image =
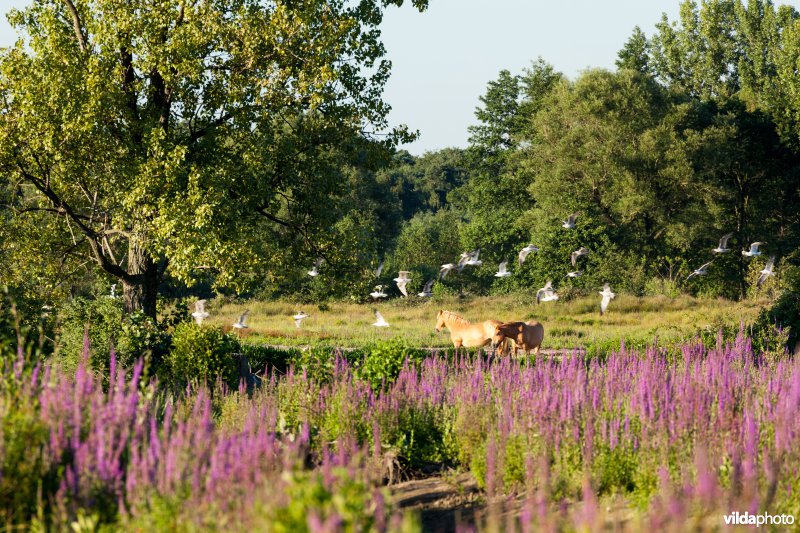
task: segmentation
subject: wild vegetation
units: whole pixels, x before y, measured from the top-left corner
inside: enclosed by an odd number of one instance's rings
[[[719,328],[738,328],[742,323],[749,327],[755,324],[767,300],[751,300],[735,303],[722,299],[716,300],[686,296],[672,299],[664,296],[638,297],[623,295],[613,301],[612,311],[604,317],[599,316],[599,298],[592,296],[565,301],[559,300],[557,305],[536,305],[529,294],[502,295],[460,300],[449,296],[414,304],[400,300],[379,304],[377,308],[392,326],[382,331],[370,326],[374,319],[372,307],[346,302],[333,302],[321,307],[300,305],[295,302],[277,301],[231,303],[213,309],[213,316],[207,322],[226,329],[246,307],[251,310],[250,328],[240,335],[243,343],[299,346],[318,345],[357,348],[394,338],[402,339],[417,347],[436,348],[453,347],[448,334],[434,332],[435,316],[440,308],[458,313],[468,320],[478,321],[490,318],[505,321],[536,319],[546,325],[544,349],[564,349],[618,346],[621,339],[640,346],[658,339],[663,346],[707,335],[715,337]],[[297,329],[290,317],[297,308],[302,308],[311,316]]]
[[[416,523],[393,505],[384,484],[437,466],[471,470],[491,505],[483,517],[489,527],[499,509],[516,510],[512,520],[526,527],[602,527],[620,520],[627,528],[717,526],[710,517],[736,509],[797,516],[800,508],[796,490],[800,395],[798,361],[752,352],[750,340],[741,334],[708,350],[698,342],[685,344],[672,356],[653,346],[643,353],[623,347],[603,360],[575,354],[530,364],[507,358],[493,360],[414,353],[397,344],[363,355],[334,354],[323,366],[310,359],[295,361],[283,374],[274,369],[257,390],[191,387],[179,396],[162,396],[156,383],[143,379],[141,359],[128,374],[111,354],[108,381],[88,371],[89,341],[74,373],[7,354],[2,372],[0,411],[3,480],[0,507],[3,523],[92,530],[111,525],[129,530],[259,529],[408,531]],[[607,514],[610,501],[640,512],[622,518]]]
[[[413,156],[400,148],[417,134],[388,124],[382,90],[391,71],[379,33],[384,11],[403,0],[310,0],[302,2],[36,0],[8,14],[20,40],[0,53],[0,491],[0,523],[10,529],[137,530],[416,531],[423,526],[392,494],[398,480],[466,475],[480,487],[467,522],[480,529],[717,529],[730,510],[800,515],[797,486],[800,328],[800,12],[762,0],[683,2],[677,21],[663,19],[649,36],[637,27],[619,53],[616,70],[590,69],[570,80],[540,57],[521,73],[502,70],[480,99],[468,145]],[[446,308],[472,320],[538,320],[545,326],[544,354],[534,358],[502,358],[479,350],[454,353],[447,336],[432,331],[437,310]],[[478,248],[482,262],[441,276],[439,268]],[[550,280],[560,299],[535,305],[537,290]],[[598,291],[607,282],[617,295],[601,317]],[[207,300],[208,317],[195,323],[188,312],[197,299]],[[405,298],[394,282],[399,270],[410,276]],[[586,246],[577,277],[569,254]],[[516,254],[529,243],[539,248],[521,262]],[[372,328],[375,309],[391,326]],[[248,328],[230,327],[248,309]],[[389,294],[384,300],[369,297],[377,284]],[[727,253],[711,251],[729,233]],[[309,315],[296,327],[291,317],[300,309]],[[761,257],[740,253],[761,242]],[[430,296],[415,296],[433,279]],[[507,261],[509,276],[494,274]],[[561,223],[577,212],[575,227]]]

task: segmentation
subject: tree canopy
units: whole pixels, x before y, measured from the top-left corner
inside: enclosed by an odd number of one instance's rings
[[[378,142],[375,135],[386,130],[388,105],[380,98],[390,69],[378,29],[385,6],[403,4],[402,0],[263,2],[253,0],[177,1],[35,0],[29,7],[11,12],[9,19],[21,38],[0,56],[0,163],[4,188],[15,192],[8,201],[19,218],[30,218],[62,253],[63,262],[89,262],[123,283],[128,309],[142,308],[154,317],[156,291],[165,273],[190,282],[197,269],[213,269],[217,284],[237,284],[237,273],[263,260],[270,243],[269,232],[289,231],[308,248],[323,254],[312,234],[331,221],[328,208],[333,198],[342,194],[341,178],[344,165],[408,137],[404,129],[395,129]],[[418,9],[426,6],[424,0],[413,0]]]

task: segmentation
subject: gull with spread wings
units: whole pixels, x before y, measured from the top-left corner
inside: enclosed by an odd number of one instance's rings
[[[302,325],[302,321],[310,316],[303,311],[301,310],[296,313],[293,317],[296,328],[300,328]]]
[[[611,291],[609,283],[604,283],[603,290],[599,292],[602,297],[600,308],[600,312],[601,316],[604,315],[607,308],[611,300],[617,295]]]
[[[518,261],[521,266],[524,263],[527,257],[531,253],[539,252],[539,248],[532,244],[529,244],[520,250],[518,257]]]
[[[250,327],[246,324],[247,317],[249,313],[249,310],[245,310],[239,317],[237,321],[232,326],[236,329],[246,329]]]
[[[727,246],[728,240],[733,236],[733,232],[725,234],[721,237],[719,243],[718,247],[711,250],[715,253],[725,253],[731,250]]]
[[[190,315],[194,317],[197,324],[201,325],[204,319],[210,317],[209,313],[205,311],[205,305],[208,300],[202,299],[195,302],[195,311]]]
[[[576,220],[580,213],[581,212],[577,211],[568,216],[567,220],[562,222],[562,227],[566,229],[572,229],[576,227]]]
[[[544,287],[539,289],[537,292],[536,297],[537,305],[541,302],[554,301],[559,299],[558,295],[552,287],[552,281],[547,281]]]
[[[418,296],[424,298],[431,297],[432,295],[432,290],[435,280],[436,279],[432,279],[427,282],[423,288],[422,292],[418,293]]]
[[[411,279],[409,275],[411,271],[399,271],[398,277],[394,279],[401,293],[406,297],[408,296],[407,290],[407,286]]]
[[[504,278],[510,276],[511,276],[511,274],[507,269],[507,265],[508,261],[504,261],[500,263],[498,268],[498,272],[494,274],[495,277]]]
[[[769,277],[774,275],[773,269],[774,265],[775,256],[771,256],[768,261],[764,269],[760,270],[760,275],[757,281],[757,287],[761,288],[761,286]]]
[[[324,261],[324,259],[320,257],[318,258],[317,258],[311,270],[308,271],[307,274],[312,277],[315,277],[319,275],[319,269],[322,265]]]
[[[376,318],[376,322],[372,324],[372,326],[377,327],[389,327],[390,325],[384,318],[379,311],[376,310],[375,313]]]

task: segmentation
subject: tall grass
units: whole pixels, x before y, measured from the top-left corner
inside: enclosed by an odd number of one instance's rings
[[[245,304],[226,304],[212,309],[211,323],[228,328],[245,308],[251,309],[250,320],[251,329],[242,334],[246,342],[285,345],[327,344],[343,347],[362,347],[378,341],[399,337],[418,347],[451,347],[448,333],[434,333],[436,311],[447,309],[461,314],[470,321],[493,319],[505,321],[536,319],[545,326],[544,348],[564,348],[587,347],[596,343],[619,342],[624,338],[630,343],[643,344],[657,338],[662,344],[690,340],[702,330],[716,331],[721,325],[753,322],[766,301],[752,300],[736,302],[720,299],[699,299],[687,296],[668,298],[664,296],[639,297],[620,295],[613,300],[606,315],[599,316],[599,297],[584,297],[538,305],[530,295],[515,295],[468,298],[443,298],[432,300],[398,299],[371,305],[342,302],[332,302],[319,306],[300,305],[285,301],[249,302]],[[300,308],[313,316],[304,321],[302,328],[296,329],[291,317]],[[378,309],[391,324],[390,328],[373,328],[374,309]]]

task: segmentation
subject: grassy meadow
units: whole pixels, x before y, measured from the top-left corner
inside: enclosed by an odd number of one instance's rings
[[[434,333],[435,317],[438,309],[446,309],[460,314],[471,322],[492,319],[504,321],[536,319],[545,326],[544,349],[554,349],[585,347],[596,343],[617,342],[650,342],[655,338],[661,343],[680,342],[694,337],[704,330],[714,332],[722,326],[752,323],[768,300],[749,300],[737,302],[721,299],[706,299],[683,296],[672,298],[661,296],[638,297],[621,294],[612,301],[605,316],[599,315],[599,297],[588,296],[537,305],[529,294],[466,298],[398,299],[372,304],[333,302],[318,305],[300,304],[288,301],[268,301],[224,304],[216,308],[212,299],[210,323],[228,329],[245,309],[251,310],[248,321],[250,328],[240,334],[247,343],[298,346],[324,344],[339,347],[361,347],[378,341],[399,337],[416,347],[451,347],[448,332]],[[379,310],[390,324],[390,328],[377,328],[370,326],[375,320],[374,310]],[[291,316],[301,309],[311,316],[297,329]]]

